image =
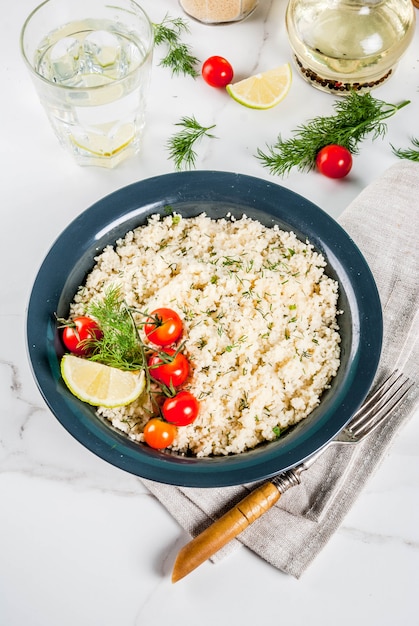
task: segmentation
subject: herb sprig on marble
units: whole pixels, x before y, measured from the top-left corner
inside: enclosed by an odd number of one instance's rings
[[[195,167],[197,154],[193,147],[204,137],[213,138],[216,136],[208,132],[214,128],[216,124],[206,127],[201,125],[194,116],[184,116],[175,126],[181,127],[181,130],[170,137],[167,143],[167,147],[169,151],[169,157],[174,161],[175,169],[179,171],[183,169],[191,169]]]
[[[386,134],[387,128],[385,121],[411,102],[406,100],[397,105],[388,103],[373,97],[369,92],[362,94],[353,92],[334,103],[335,114],[328,116],[318,116],[297,128],[290,139],[284,140],[279,134],[275,144],[267,146],[267,150],[257,149],[257,157],[264,167],[268,168],[272,174],[283,176],[295,167],[302,171],[309,171],[315,167],[317,154],[321,148],[333,144],[345,147],[353,154],[357,154],[359,150],[359,143],[370,135],[373,140]]]
[[[195,78],[200,74],[196,67],[199,63],[199,59],[193,54],[190,46],[181,40],[183,35],[189,33],[189,27],[186,21],[181,18],[173,18],[167,13],[161,23],[153,23],[155,45],[159,46],[164,44],[168,47],[168,51],[160,62],[160,65],[171,69],[174,75],[181,74]]]
[[[415,138],[411,138],[411,143],[416,149],[412,147],[404,149],[396,148],[392,145],[391,146],[393,151],[395,155],[402,159],[406,159],[414,161],[419,163],[419,139]]]

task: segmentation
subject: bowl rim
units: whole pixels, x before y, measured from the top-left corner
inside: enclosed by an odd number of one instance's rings
[[[26,318],[26,337],[28,357],[34,379],[47,405],[56,418],[71,435],[94,454],[117,467],[142,478],[185,487],[217,487],[248,483],[268,478],[303,461],[329,442],[346,424],[367,396],[378,366],[382,346],[383,324],[379,294],[371,271],[362,253],[346,232],[334,219],[312,202],[280,185],[255,177],[237,173],[208,170],[196,170],[161,175],[138,181],[114,191],[87,208],[64,229],[49,249],[36,275],[28,302]],[[308,239],[325,256],[328,263],[325,273],[335,272],[351,310],[351,343],[342,381],[336,393],[327,400],[311,423],[304,419],[294,430],[290,437],[232,456],[199,459],[153,450],[130,439],[94,414],[94,409],[76,399],[62,383],[59,368],[60,346],[57,340],[55,313],[60,316],[74,295],[71,291],[92,267],[95,256],[100,253],[107,243],[113,243],[136,225],[141,225],[152,213],[167,212],[167,206],[180,213],[195,206],[197,216],[205,206],[217,216],[221,204],[230,210],[285,227]]]

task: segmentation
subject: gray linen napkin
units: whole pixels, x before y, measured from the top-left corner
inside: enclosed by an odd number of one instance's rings
[[[327,450],[311,468],[302,474],[302,484],[287,491],[274,507],[214,556],[214,562],[228,554],[242,543],[277,568],[298,578],[318,554],[340,524],[366,482],[380,462],[399,428],[414,412],[418,399],[418,346],[419,324],[418,301],[418,258],[419,212],[417,206],[419,195],[419,164],[403,160],[393,166],[359,195],[342,214],[339,221],[363,253],[375,277],[382,303],[384,319],[384,338],[382,355],[374,386],[396,367],[404,372],[416,383],[406,400],[385,424],[360,445],[355,447],[335,446]],[[243,497],[249,491],[249,486],[228,487],[212,489],[179,488],[144,480],[146,486],[193,537]]]

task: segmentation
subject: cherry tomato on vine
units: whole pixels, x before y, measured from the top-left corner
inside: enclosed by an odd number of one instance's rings
[[[171,345],[179,339],[182,333],[182,320],[176,312],[169,308],[162,307],[155,310],[151,313],[145,324],[144,329],[145,334],[150,341],[157,345],[162,346]]]
[[[159,418],[151,418],[146,425],[143,432],[145,442],[151,447],[155,449],[162,449],[170,445],[173,441],[177,433],[177,429],[175,425],[164,421]]]
[[[91,351],[91,345],[88,343],[102,337],[102,333],[96,321],[89,317],[85,316],[80,316],[71,321],[64,327],[62,337],[64,344],[69,351],[78,356],[83,356],[87,354]]]
[[[150,372],[150,374],[154,379],[170,388],[171,386],[176,387],[180,386],[187,379],[189,372],[189,363],[186,357],[180,352],[176,352],[176,350],[167,348],[163,353],[153,353],[148,360],[148,365]],[[173,358],[165,363],[165,357],[160,355],[166,355]]]
[[[193,422],[199,414],[199,403],[195,396],[188,391],[184,391],[181,391],[174,396],[166,399],[162,407],[162,414],[167,421],[178,426],[185,426]]]
[[[317,154],[316,159],[316,165],[320,173],[331,178],[343,178],[349,173],[352,167],[352,156],[350,152],[346,147],[335,144],[324,146]]]
[[[220,56],[212,56],[203,63],[201,72],[204,79],[210,86],[217,87],[223,87],[232,82],[234,73],[231,64],[224,58]]]

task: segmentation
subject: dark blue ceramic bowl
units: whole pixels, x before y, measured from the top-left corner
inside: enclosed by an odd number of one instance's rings
[[[225,486],[257,481],[294,466],[311,455],[334,437],[347,423],[366,397],[377,369],[382,344],[382,313],[375,283],[367,263],[354,243],[342,228],[323,211],[302,197],[280,186],[260,179],[238,174],[213,171],[195,171],[164,175],[135,183],[109,195],[86,210],[67,227],[50,249],[35,280],[27,311],[27,342],[30,360],[36,382],[48,406],[59,421],[81,444],[106,461],[133,474],[160,482],[184,486],[205,487]],[[342,340],[341,366],[330,388],[324,395],[320,404],[311,415],[278,440],[234,456],[202,459],[182,457],[165,451],[155,451],[144,445],[133,442],[107,422],[97,417],[93,408],[81,402],[71,394],[61,380],[59,365],[62,349],[56,328],[55,315],[66,318],[70,301],[94,264],[94,257],[105,247],[146,221],[147,217],[157,212],[164,213],[168,206],[185,217],[195,216],[203,212],[213,218],[222,217],[228,212],[239,218],[243,213],[267,226],[278,224],[280,228],[293,231],[301,238],[307,238],[325,257],[328,263],[327,273],[339,282],[340,290],[339,308],[345,312],[339,318]]]

